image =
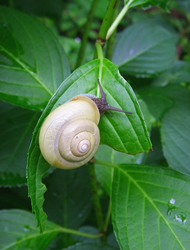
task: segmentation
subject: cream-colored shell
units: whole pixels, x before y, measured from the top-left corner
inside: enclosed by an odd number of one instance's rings
[[[70,169],[79,167],[83,165],[89,161],[94,155],[98,148],[100,140],[99,130],[97,125],[99,122],[100,116],[99,111],[95,103],[91,99],[86,96],[79,95],[73,98],[68,102],[60,106],[48,115],[43,124],[40,131],[39,140],[40,149],[43,156],[48,163],[53,166],[59,168],[66,169]]]

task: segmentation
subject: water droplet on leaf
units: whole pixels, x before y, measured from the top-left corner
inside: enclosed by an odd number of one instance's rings
[[[24,232],[29,232],[30,228],[29,229],[29,225],[25,225],[24,228]]]
[[[186,213],[181,212],[181,213],[177,215],[176,213],[175,216],[175,220],[180,223],[183,224],[185,224],[187,222],[187,218],[185,214]]]
[[[172,214],[174,209],[176,208],[175,203],[175,199],[173,198],[172,197],[168,203],[168,209],[167,214],[170,215]]]

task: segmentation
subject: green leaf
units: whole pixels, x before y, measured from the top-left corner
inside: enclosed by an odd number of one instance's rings
[[[90,250],[88,249],[95,250],[116,250],[119,248],[116,248],[110,245],[102,243],[98,243],[94,242],[95,243],[91,243],[85,242],[87,243],[77,243],[76,245],[63,249],[66,250]]]
[[[134,154],[143,152],[147,152],[151,149],[151,145],[149,137],[142,112],[139,105],[134,93],[132,89],[128,83],[120,75],[116,66],[108,60],[104,59],[103,64],[102,75],[103,79],[101,83],[104,88],[106,95],[107,100],[110,106],[119,107],[124,110],[132,111],[132,115],[122,114],[118,112],[114,112],[112,117],[108,114],[102,115],[99,126],[101,137],[101,144],[105,144],[115,149],[116,150],[130,154]]]
[[[32,132],[39,117],[41,113],[31,111],[24,109],[2,102],[0,102],[0,132],[1,130],[0,141],[1,141],[0,148],[1,155],[0,156],[0,185],[7,186],[13,186],[26,183],[26,171],[27,153],[30,143],[32,135]]]
[[[49,18],[58,20],[61,16],[63,7],[63,4],[61,0],[54,0],[53,5],[51,0],[41,0],[40,2],[32,0],[25,1],[21,0],[17,1],[15,1],[14,6],[14,8],[16,8],[22,11],[22,12],[26,12],[32,15],[36,16],[49,17]]]
[[[100,238],[89,238],[77,235],[72,235],[72,237],[73,241],[78,243],[79,242],[88,243],[86,242],[91,243],[100,243],[101,239],[100,241]],[[82,232],[94,235],[98,235],[98,229],[94,227],[90,226],[83,226],[78,229],[81,233]]]
[[[161,138],[160,131],[158,127],[153,127],[151,130],[151,140],[153,147],[153,151],[149,152],[149,153],[145,159],[144,163],[146,163],[146,165],[163,166],[168,166],[168,165],[164,156],[161,142]]]
[[[174,102],[173,99],[166,95],[169,93],[169,89],[171,89],[171,85],[168,89],[168,87],[164,88],[154,87],[151,86],[151,87],[144,88],[143,90],[139,91],[139,93],[142,99],[146,102],[151,114],[158,120],[161,120],[164,114],[165,113],[172,107],[174,106]]]
[[[120,248],[117,241],[116,240],[114,232],[113,232],[110,234],[109,235],[107,238],[107,243],[113,246],[117,249],[120,250]]]
[[[164,154],[169,165],[171,167],[181,172],[189,175],[190,173],[189,161],[190,161],[190,123],[190,109],[189,111],[190,103],[190,90],[186,87],[181,86],[177,85],[169,85],[165,87],[151,87],[147,88],[140,92],[141,97],[145,100],[150,108],[150,112],[154,115],[155,114],[160,114],[159,118],[162,122],[161,130],[161,134],[163,149]]]
[[[113,61],[119,68],[123,73],[131,75],[135,75],[137,77],[152,77],[165,70],[169,68],[173,64],[176,59],[176,44],[178,37],[174,31],[165,27],[156,20],[152,19],[145,19],[147,20],[142,20],[133,24],[124,30],[119,34],[114,48],[113,57]]]
[[[69,171],[64,171],[61,169],[57,169],[50,175],[44,180],[44,182],[48,189],[45,195],[44,211],[48,214],[48,219],[62,226],[72,228],[78,228],[88,217],[92,207],[91,194],[90,190],[89,177],[88,172],[86,167],[81,167],[83,168],[73,169]],[[57,208],[55,214],[55,203]]]
[[[57,234],[59,231],[54,229],[58,226],[48,221],[46,224],[46,230],[43,234],[39,234],[39,230],[36,226],[36,223],[34,215],[28,212],[21,210],[11,209],[13,210],[0,210],[0,230],[1,234],[0,241],[0,249],[13,250],[17,249],[19,250],[28,249],[43,250],[47,249],[47,247]]]
[[[141,163],[143,158],[143,154],[131,155],[113,150],[113,149],[105,145],[100,145],[95,155],[95,159],[98,161],[95,161],[95,168],[97,180],[101,183],[101,185],[109,195],[111,193],[111,189],[113,174],[113,169],[109,167],[111,166],[106,166],[106,163],[118,164],[125,163],[136,163],[140,164]]]
[[[138,164],[142,163],[143,159],[147,157],[143,154],[131,155],[113,150],[113,149],[105,145],[100,145],[95,155],[95,159],[99,162],[95,161],[95,169],[97,178],[100,183],[107,193],[110,194],[111,192],[111,185],[113,176],[113,172],[111,168],[107,166],[103,165],[107,162],[114,164],[129,163],[138,163]],[[152,117],[148,109],[146,104],[143,100],[139,99],[139,102],[144,115],[145,119],[148,129],[149,132],[150,130]],[[151,153],[153,152],[149,152],[149,154]]]
[[[37,224],[40,228],[40,232],[43,232],[45,229],[45,223],[47,219],[47,215],[45,214],[43,210],[44,196],[43,196],[46,191],[47,190],[45,186],[42,182],[42,178],[47,170],[49,169],[49,165],[44,159],[41,155],[37,154],[37,152],[40,152],[39,146],[33,146],[35,147],[30,147],[29,151],[27,167],[27,174],[28,192],[30,199],[31,197],[32,211],[36,213],[35,214],[37,220]]]
[[[190,213],[189,207],[190,185],[190,178],[183,175],[170,169],[164,168],[157,168],[149,166],[127,165],[119,165],[114,167],[114,173],[112,189],[112,214],[114,231],[118,242],[119,242],[120,248],[125,250],[130,249],[156,249],[170,249],[188,249],[190,245],[190,240],[189,236],[190,228],[190,223],[189,219]]]
[[[152,124],[154,120],[154,118],[151,114],[147,105],[144,100],[143,100],[139,98],[138,97],[138,101],[140,105],[142,111],[146,124],[148,132],[150,133]]]
[[[168,10],[169,6],[169,1],[165,0],[132,0],[131,4],[128,6],[133,7],[141,5],[145,7],[148,6],[148,7],[151,6],[157,6],[166,10]],[[124,3],[126,4],[130,1],[128,0],[124,0]]]
[[[159,76],[153,81],[153,85],[156,86],[165,86],[170,83],[170,84],[189,83],[190,75],[190,63],[183,61],[176,61],[168,70]]]
[[[163,118],[162,121],[161,134],[164,154],[168,162],[169,166],[183,173],[190,175],[190,168],[189,164],[190,160],[190,110],[190,89],[183,87],[179,87],[174,89],[170,94],[171,94],[174,100],[175,97],[175,106],[170,110],[167,113]]]
[[[43,109],[60,84],[70,73],[67,59],[63,49],[51,32],[37,20],[33,17],[27,15],[18,11],[0,6],[0,68],[1,72],[0,81],[0,99],[16,105],[30,109],[39,110]]]
[[[117,112],[113,112],[112,118],[109,114],[102,115],[99,125],[101,142],[102,144],[106,144],[120,151],[123,151],[127,153],[134,154],[141,152],[147,152],[151,149],[151,144],[142,113],[134,93],[130,86],[120,75],[116,66],[105,58],[102,63],[97,59],[82,66],[73,72],[62,84],[55,94],[51,99],[39,120],[34,131],[33,137],[28,156],[28,168],[27,166],[29,195],[31,197],[33,210],[36,214],[36,217],[40,226],[40,230],[43,231],[45,224],[46,217],[42,209],[43,202],[44,200],[43,195],[46,189],[44,185],[41,182],[42,176],[48,170],[49,165],[42,156],[39,147],[39,134],[40,128],[46,117],[52,110],[64,103],[76,95],[86,93],[97,95],[98,91],[98,86],[97,79],[99,76],[99,72],[101,68],[101,83],[106,95],[108,103],[112,106],[131,111],[132,115]]]
[[[189,0],[176,0],[176,1],[183,10],[184,11],[188,13],[190,12],[190,4]]]

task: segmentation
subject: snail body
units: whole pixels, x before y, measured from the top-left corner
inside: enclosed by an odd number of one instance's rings
[[[76,96],[69,101],[61,105],[50,113],[45,120],[41,128],[39,138],[39,144],[42,155],[49,164],[55,167],[65,169],[71,169],[79,167],[88,162],[93,157],[99,146],[100,140],[100,135],[98,125],[100,119],[100,115],[106,111],[113,110],[121,112],[130,113],[126,111],[109,106],[105,98],[105,95],[98,79],[98,83],[101,91],[101,99],[91,95],[80,95]]]

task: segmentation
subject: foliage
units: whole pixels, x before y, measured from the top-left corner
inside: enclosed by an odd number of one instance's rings
[[[72,2],[64,1],[28,1],[16,0],[14,1],[0,1],[0,113],[1,117],[0,192],[0,249],[105,249],[190,249],[190,213],[189,203],[190,189],[190,98],[189,79],[190,74],[189,37],[189,1],[137,0],[127,0],[123,1],[113,0],[94,1],[76,0]],[[39,131],[45,119],[50,112],[76,95],[81,94],[91,94],[101,97],[97,81],[98,77],[105,92],[109,105],[133,112],[129,114],[112,112],[112,116],[108,113],[102,114],[99,125],[101,144],[94,157],[94,161],[74,170],[62,170],[51,167],[42,156],[39,146]],[[29,199],[26,194],[28,188]]]

